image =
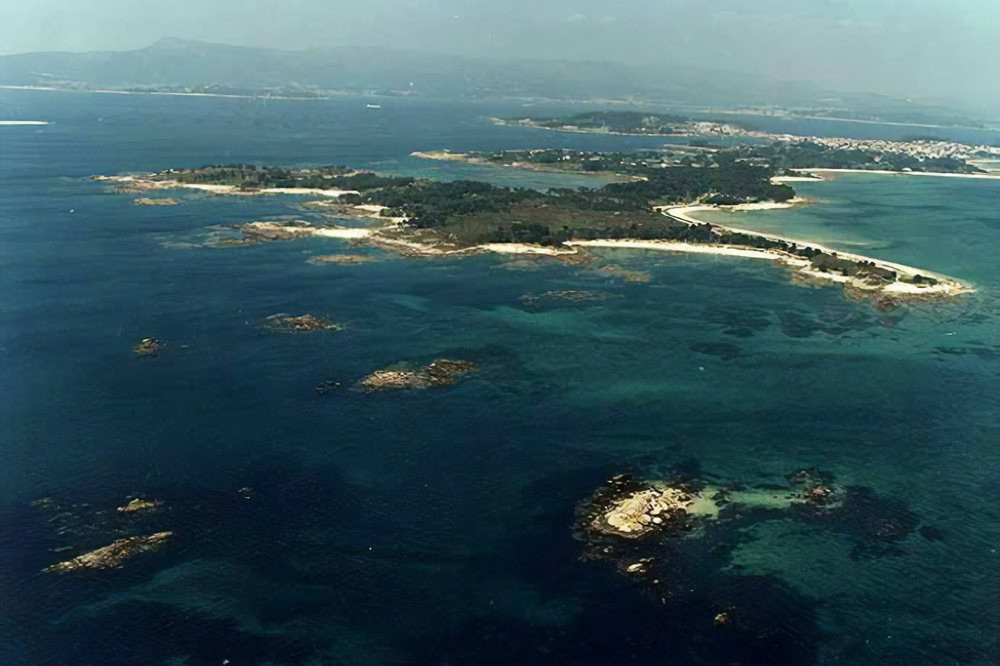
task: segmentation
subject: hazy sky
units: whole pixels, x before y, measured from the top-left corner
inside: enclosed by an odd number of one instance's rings
[[[294,49],[330,45],[374,45],[482,56],[614,60],[642,63],[697,63],[736,71],[768,72],[779,78],[807,81],[841,91],[871,91],[906,97],[943,98],[1000,106],[1000,0],[339,0],[174,0],[148,3],[135,0],[0,0],[0,53],[46,50],[117,50],[143,47],[165,36]]]

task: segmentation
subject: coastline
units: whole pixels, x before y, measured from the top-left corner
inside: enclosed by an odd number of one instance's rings
[[[853,253],[834,250],[818,243],[761,232],[705,222],[690,215],[699,211],[712,210],[742,211],[784,209],[805,203],[804,199],[796,197],[784,202],[757,202],[725,206],[696,203],[670,206],[655,206],[654,210],[688,226],[710,225],[712,233],[740,234],[778,243],[789,248],[763,248],[732,243],[690,242],[662,239],[613,238],[564,241],[559,247],[527,243],[483,243],[464,247],[432,237],[423,242],[401,225],[406,218],[383,218],[380,214],[385,206],[374,204],[353,205],[348,213],[358,218],[376,219],[385,223],[363,228],[298,226],[267,222],[247,223],[248,230],[275,239],[287,239],[310,236],[355,241],[412,256],[451,256],[481,253],[535,255],[558,257],[581,254],[587,248],[609,248],[651,250],[696,254],[711,254],[769,260],[792,270],[803,282],[838,283],[857,294],[923,298],[944,298],[976,291],[972,286],[946,275],[902,264]],[[139,192],[186,188],[223,195],[258,195],[271,194],[316,195],[333,198],[358,191],[328,189],[275,187],[249,191],[240,190],[237,186],[145,179],[135,176],[94,176],[95,181],[125,184],[127,191]],[[812,261],[812,255],[791,252],[795,247],[893,273],[892,279],[872,279],[871,270],[846,272],[823,269]]]
[[[808,260],[782,251],[748,248],[737,255],[749,258],[766,258],[777,261],[809,277],[840,283],[868,291],[879,291],[897,295],[946,297],[975,292],[973,287],[955,278],[936,272],[849,252],[836,250],[817,243],[773,234],[712,223],[713,227],[729,232],[752,235],[767,239],[816,249],[825,253],[857,262],[870,262],[879,268],[890,270],[907,277],[920,275],[938,280],[936,285],[920,285],[896,280],[886,286],[872,286],[861,280],[840,274],[815,269]],[[726,210],[722,207],[704,204],[692,204],[680,206],[658,208],[662,213],[690,225],[707,224],[689,215],[694,212],[712,210]],[[708,246],[715,248],[714,254],[733,254],[733,246]],[[692,244],[679,243],[683,248],[670,250],[685,252],[705,252],[705,250],[691,250]]]
[[[488,160],[472,156],[468,153],[454,152],[445,149],[429,151],[412,151],[409,156],[430,160],[448,161],[477,166],[500,169],[508,168],[521,169],[537,172],[587,176],[601,178],[614,177],[626,182],[639,179],[634,176],[629,176],[608,170],[600,171],[571,170],[527,162],[517,162],[508,164],[492,162]]]
[[[327,99],[323,97],[301,97],[281,95],[247,95],[232,93],[207,93],[160,91],[137,91],[106,89],[72,88],[49,86],[15,85],[5,84],[0,86],[0,90],[13,90],[55,92],[87,93],[98,94],[133,95],[149,95],[222,98],[245,99],[292,100],[302,101]]]
[[[790,170],[802,173],[851,173],[872,174],[914,176],[948,177],[959,178],[989,179],[994,180],[1000,179],[1000,174],[984,173],[964,173],[920,171],[903,171],[867,169],[814,168],[794,168]],[[822,180],[822,178],[814,178],[802,177],[799,182]],[[797,177],[779,176],[774,178],[792,179]]]
[[[94,181],[119,183],[134,191],[139,192],[174,189],[191,189],[220,195],[249,196],[279,194],[321,196],[326,197],[337,198],[345,194],[359,194],[358,190],[350,190],[284,187],[264,188],[253,190],[243,190],[234,185],[209,184],[205,183],[186,183],[174,180],[151,180],[138,176],[94,176]]]

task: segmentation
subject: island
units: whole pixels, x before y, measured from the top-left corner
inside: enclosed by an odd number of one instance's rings
[[[973,291],[970,285],[944,275],[878,259],[836,251],[814,243],[707,223],[690,215],[707,206],[786,207],[796,202],[794,189],[780,178],[782,166],[742,157],[736,149],[711,152],[697,163],[664,163],[647,154],[606,156],[600,159],[627,179],[597,188],[553,188],[544,192],[468,180],[444,182],[355,170],[336,166],[309,168],[245,165],[228,165],[99,178],[129,192],[189,187],[229,195],[303,194],[328,196],[322,207],[341,217],[353,217],[376,222],[362,228],[315,224],[305,220],[293,222],[255,222],[243,226],[236,244],[319,236],[343,238],[406,255],[461,255],[484,252],[530,254],[579,259],[595,248],[633,249],[726,255],[769,260],[793,270],[799,282],[842,283],[852,296],[871,297],[881,309],[895,307],[901,299],[946,297]],[[571,159],[556,162],[590,161],[595,155],[570,153]]]
[[[628,135],[679,136],[699,136],[711,133],[733,135],[741,134],[754,128],[735,122],[704,121],[673,114],[619,110],[617,111],[592,111],[557,117],[525,118],[490,118],[495,124],[536,128],[572,132],[624,134]]]

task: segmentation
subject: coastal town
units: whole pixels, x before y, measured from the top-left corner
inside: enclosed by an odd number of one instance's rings
[[[689,137],[702,140],[715,138],[744,139],[791,144],[813,144],[832,151],[852,151],[871,155],[873,162],[878,163],[881,155],[900,154],[919,160],[954,160],[963,162],[978,158],[1000,158],[1000,146],[973,145],[931,137],[916,137],[906,140],[864,139],[766,132],[741,123],[691,119],[670,114],[616,111],[612,112],[592,112],[554,118],[528,118],[492,119],[496,124],[537,128],[557,131],[677,137]]]

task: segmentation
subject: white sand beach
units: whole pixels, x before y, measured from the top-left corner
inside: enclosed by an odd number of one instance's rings
[[[321,237],[348,239],[359,239],[366,238],[372,235],[373,230],[365,228],[353,228],[341,227],[331,228],[319,228],[314,231],[313,235]]]
[[[804,173],[849,173],[878,174],[904,176],[922,176],[941,177],[962,178],[985,179],[1000,179],[1000,174],[982,173],[964,173],[942,172],[918,171],[904,171],[865,169],[810,168],[797,168],[792,170]]]
[[[878,267],[892,270],[903,276],[910,277],[917,275],[934,278],[938,283],[933,285],[919,284],[897,281],[876,289],[895,294],[952,296],[975,291],[973,287],[954,278],[931,271],[867,256],[833,249],[818,243],[751,230],[715,224],[717,228],[730,232],[750,234],[771,240],[809,247],[852,261],[870,262]],[[732,254],[737,248],[710,246],[720,251],[712,253],[757,258],[771,258],[796,269],[808,276],[834,282],[844,283],[863,289],[873,289],[873,287],[856,279],[839,274],[816,270],[808,260],[781,251],[750,248],[741,251],[750,254]],[[719,210],[717,206],[702,204],[657,208],[664,214],[689,224],[701,224],[704,222],[689,215],[698,211]],[[699,252],[703,250],[674,250]]]
[[[699,244],[671,241],[618,239],[599,239],[595,240],[568,241],[564,244],[569,246],[650,250],[699,254],[709,254],[731,256],[746,258],[765,259],[773,261],[784,257],[770,251],[747,248],[736,248],[731,246],[704,244]]]

